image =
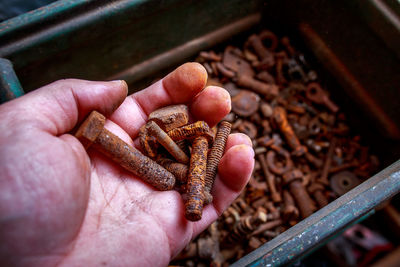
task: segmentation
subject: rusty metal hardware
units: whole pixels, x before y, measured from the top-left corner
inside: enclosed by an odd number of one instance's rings
[[[300,212],[302,218],[305,218],[311,215],[315,210],[316,212],[316,207],[313,201],[310,197],[303,185],[301,181],[303,177],[302,172],[297,169],[288,172],[283,175],[283,179],[284,183],[289,187],[289,190],[296,202]]]
[[[105,117],[97,111],[92,111],[85,121],[81,125],[75,135],[87,150],[91,145],[99,151],[106,155],[124,168],[159,190],[169,190],[173,188],[175,184],[175,176],[161,166],[146,156],[141,153],[135,148],[129,145],[117,136],[104,128],[105,121]]]
[[[213,146],[208,157],[207,163],[206,176],[206,180],[205,189],[207,192],[211,192],[217,172],[219,161],[221,160],[229,134],[230,134],[232,125],[226,121],[222,121],[219,126]]]
[[[197,221],[201,219],[202,213],[205,197],[204,190],[205,186],[206,168],[207,162],[208,142],[206,136],[199,136],[194,139],[193,144],[189,170],[187,186],[188,194],[187,200],[185,202],[185,216],[188,220],[193,221]]]
[[[293,168],[293,163],[288,152],[282,148],[280,148],[278,153],[273,150],[268,151],[267,156],[267,163],[270,170],[274,173],[278,175],[282,175]],[[284,157],[285,161],[285,164],[280,167],[276,164],[277,153],[278,154],[283,157]]]
[[[219,243],[224,264],[231,263],[262,243],[266,242],[295,224],[342,193],[343,185],[334,175],[346,170],[353,174],[359,182],[372,174],[378,163],[367,148],[360,144],[359,136],[352,136],[344,114],[328,103],[318,102],[323,96],[315,101],[310,94],[314,81],[320,82],[318,74],[308,63],[305,55],[298,51],[288,38],[277,39],[273,33],[266,32],[249,37],[242,48],[236,45],[209,52],[210,54],[199,58],[208,70],[210,83],[227,89],[232,99],[232,112],[224,118],[232,124],[232,132],[244,132],[251,137],[256,156],[255,166],[249,183],[236,201],[226,210],[218,221],[220,234]],[[227,238],[241,222],[258,212],[266,213],[267,222],[262,224],[250,233],[244,234],[232,244]],[[192,258],[192,266],[195,260],[207,265],[218,263],[216,259],[201,260],[198,255]],[[267,86],[276,88],[276,95],[265,94]],[[284,117],[276,119],[276,108],[284,110]],[[201,235],[202,242],[209,237],[212,229]],[[153,145],[152,140],[148,138],[149,146]],[[329,96],[318,84],[324,95]],[[218,56],[212,61],[213,54]],[[217,57],[222,55],[222,60]],[[181,262],[177,265],[185,265]]]
[[[264,176],[267,182],[270,193],[273,201],[276,202],[281,202],[281,197],[276,188],[275,183],[275,176],[274,176],[269,172],[264,154],[261,153],[257,155],[258,160],[261,165],[262,169],[264,173]]]
[[[257,111],[259,106],[260,101],[260,97],[255,93],[245,90],[243,90],[233,97],[232,98],[232,110],[237,114],[243,117],[247,117],[251,115]]]
[[[285,221],[295,221],[298,219],[299,215],[299,211],[295,205],[294,200],[292,196],[287,190],[283,190],[283,202],[282,219]]]
[[[173,105],[158,109],[150,113],[148,119],[149,121],[153,121],[160,127],[167,132],[174,128],[182,126],[187,124],[189,119],[188,108],[186,105],[181,104],[179,105]]]
[[[347,171],[343,171],[333,175],[330,180],[330,185],[332,189],[336,195],[340,196],[349,191],[353,188],[360,184],[360,180],[359,179],[354,173]]]
[[[328,108],[333,112],[336,113],[339,109],[336,104],[333,103],[329,98],[325,92],[324,92],[319,84],[315,82],[311,82],[313,83],[308,84],[306,94],[307,98],[316,103],[324,105]]]
[[[274,108],[273,115],[275,121],[278,125],[280,131],[281,131],[289,145],[293,150],[293,155],[298,156],[300,156],[307,152],[307,148],[305,146],[301,145],[299,140],[295,134],[287,119],[285,110],[282,107],[278,106]]]
[[[148,133],[156,138],[157,140],[178,162],[186,164],[190,161],[188,157],[173,140],[169,137],[167,133],[160,128],[154,121],[149,121],[146,125],[146,129]]]
[[[312,194],[317,203],[319,207],[320,208],[321,208],[327,205],[329,202],[325,195],[324,194],[324,185],[320,184],[322,183],[314,182],[308,187],[308,191]]]
[[[262,95],[269,98],[275,97],[278,95],[279,91],[278,87],[276,85],[272,84],[268,84],[261,81],[255,79],[250,76],[243,74],[238,74],[237,83],[240,86],[242,86]]]

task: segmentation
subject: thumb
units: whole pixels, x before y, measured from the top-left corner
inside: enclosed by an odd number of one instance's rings
[[[97,110],[105,115],[109,115],[125,100],[127,93],[127,85],[125,81],[120,81],[102,82],[71,79],[60,80],[40,88],[19,98],[9,102],[0,106],[0,111],[8,111],[8,116],[13,123],[22,121],[25,125],[33,126],[50,133],[54,135],[60,135],[69,131],[92,110]]]

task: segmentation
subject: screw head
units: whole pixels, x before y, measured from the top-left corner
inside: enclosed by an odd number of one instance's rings
[[[102,131],[104,127],[105,121],[105,116],[100,113],[96,111],[92,111],[76,132],[75,137],[82,143],[86,150],[87,149],[88,149]]]

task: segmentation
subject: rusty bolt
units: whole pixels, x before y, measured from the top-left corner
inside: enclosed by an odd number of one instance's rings
[[[319,104],[325,105],[330,110],[334,113],[336,113],[339,109],[337,105],[332,102],[324,91],[318,83],[314,82],[308,84],[306,94],[307,98],[316,103]]]
[[[295,221],[298,219],[299,215],[299,211],[295,205],[292,195],[286,190],[283,190],[283,206],[282,217],[284,221]]]
[[[302,183],[303,174],[300,170],[296,169],[288,172],[283,175],[284,184],[288,186],[289,190],[296,202],[301,214],[302,218],[305,218],[311,215],[316,209],[316,207],[313,201],[304,187]]]
[[[156,160],[156,162],[162,166],[174,175],[179,182],[184,183],[187,181],[188,170],[188,166],[184,164],[176,162],[173,161],[173,160],[166,158],[161,158]]]
[[[323,167],[320,178],[317,180],[321,183],[325,185],[329,185],[328,177],[329,173],[329,170],[331,166],[332,161],[332,157],[333,157],[337,141],[337,139],[332,137],[328,151],[326,155],[325,161]]]
[[[168,135],[168,134],[161,129],[154,121],[149,121],[146,125],[147,130],[150,135],[154,136],[157,140],[178,162],[186,164],[190,161],[188,157],[179,147]]]
[[[249,46],[253,48],[254,52],[257,54],[260,59],[259,66],[257,66],[261,69],[269,69],[275,65],[275,61],[273,53],[268,50],[263,44],[262,41],[258,35],[252,34],[249,38],[245,46]]]
[[[138,150],[126,143],[117,136],[104,128],[105,121],[105,117],[97,111],[92,111],[86,120],[81,125],[74,136],[79,139],[83,145],[87,150],[92,144],[98,150],[119,164],[124,168],[159,190],[169,190],[173,188],[175,183],[175,176],[169,172],[164,168],[149,158],[140,153]]]
[[[149,121],[153,121],[165,131],[167,132],[174,128],[176,128],[187,124],[189,116],[188,111],[188,107],[183,104],[178,105],[173,105],[161,108],[150,113],[148,119]]]
[[[285,110],[282,107],[278,106],[274,108],[273,115],[274,119],[283,135],[287,141],[289,146],[293,149],[293,155],[298,156],[300,156],[307,152],[307,148],[306,147],[301,145],[299,140],[295,134],[292,128],[287,119]]]
[[[217,173],[218,165],[222,157],[229,134],[230,134],[232,125],[226,121],[222,121],[219,125],[214,143],[209,154],[207,162],[206,175],[206,179],[205,190],[210,193],[214,183],[215,178]]]
[[[188,196],[185,202],[185,216],[188,220],[193,221],[197,221],[201,219],[202,215],[202,211],[206,195],[205,194],[205,182],[207,162],[207,157],[209,140],[213,138],[210,132],[201,134],[193,140],[189,171],[188,177],[187,188],[187,194]]]
[[[250,89],[255,92],[265,96],[265,97],[272,98],[277,96],[279,92],[279,88],[276,85],[272,84],[268,84],[261,81],[255,79],[250,76],[245,75],[240,73],[238,73],[237,84],[240,86],[246,87],[246,88]]]
[[[308,187],[308,191],[313,195],[320,209],[321,208],[325,206],[329,203],[327,198],[325,196],[323,190],[324,192],[324,187],[321,183],[315,182]]]
[[[197,122],[177,128],[173,129],[172,130],[168,132],[168,136],[174,141],[187,139],[189,140],[194,138],[200,135],[209,133],[210,129],[207,123],[203,121],[197,121]],[[211,140],[208,141],[212,141],[212,138]]]

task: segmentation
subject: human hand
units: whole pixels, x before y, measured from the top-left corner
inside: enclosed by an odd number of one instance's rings
[[[202,220],[195,222],[187,221],[184,217],[184,205],[181,197],[177,191],[158,191],[91,148],[87,152],[76,138],[68,133],[94,109],[109,117],[105,127],[131,145],[137,145],[136,137],[140,127],[146,122],[148,114],[158,108],[172,104],[187,103],[194,118],[208,122],[212,127],[230,111],[230,97],[224,89],[217,87],[208,87],[203,90],[208,76],[201,64],[189,63],[180,67],[163,79],[144,90],[127,97],[127,86],[123,81],[105,82],[94,82],[79,80],[61,80],[36,90],[24,96],[0,106],[1,121],[0,128],[0,265],[37,266],[53,265],[82,266],[154,266],[165,265],[197,235],[213,222],[238,195],[248,181],[254,165],[254,155],[249,137],[241,134],[230,134],[212,192],[214,200],[204,208]]]

